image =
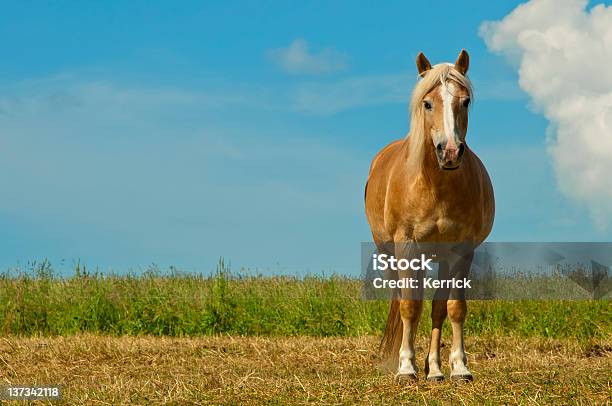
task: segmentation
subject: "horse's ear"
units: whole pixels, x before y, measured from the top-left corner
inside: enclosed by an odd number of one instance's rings
[[[419,75],[423,75],[424,72],[430,69],[431,69],[431,64],[422,52],[419,52],[416,59],[416,63],[419,74]]]
[[[466,75],[467,72],[469,67],[469,56],[466,50],[462,49],[455,63],[454,68],[461,73],[461,74]]]

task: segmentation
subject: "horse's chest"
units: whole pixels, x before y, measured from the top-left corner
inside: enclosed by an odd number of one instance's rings
[[[461,230],[465,228],[466,224],[460,222],[450,217],[440,217],[436,222],[436,227],[439,234],[446,235],[454,235],[458,234]]]
[[[470,234],[471,230],[471,225],[467,223],[460,218],[451,216],[435,216],[428,219],[421,220],[414,225],[413,234],[413,238],[418,241],[461,241],[465,236]]]

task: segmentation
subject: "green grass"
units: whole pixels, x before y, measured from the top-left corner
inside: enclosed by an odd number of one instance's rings
[[[73,276],[65,278],[56,277],[47,262],[28,274],[5,273],[0,275],[0,335],[70,335],[84,332],[111,335],[195,336],[221,334],[275,336],[355,336],[380,334],[385,324],[388,305],[387,301],[365,301],[361,299],[361,281],[337,276],[312,276],[303,278],[250,276],[244,273],[230,273],[221,261],[216,274],[209,276],[183,274],[175,271],[165,274],[150,271],[138,276],[105,275],[86,272],[77,267]],[[609,338],[612,333],[612,306],[609,300],[591,301],[470,301],[465,331],[470,335],[490,334],[562,338],[575,338],[582,340]],[[420,328],[422,334],[430,330],[429,307],[426,303]]]

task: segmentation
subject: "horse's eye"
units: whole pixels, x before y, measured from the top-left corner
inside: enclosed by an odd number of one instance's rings
[[[469,106],[470,102],[470,98],[466,98],[463,102],[463,106],[467,108]]]
[[[432,108],[432,104],[428,101],[424,101],[423,103],[426,110],[431,110]]]

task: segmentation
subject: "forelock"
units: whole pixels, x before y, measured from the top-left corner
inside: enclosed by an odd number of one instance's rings
[[[468,77],[465,76],[456,70],[452,64],[444,63],[435,65],[422,76],[420,78],[414,90],[411,101],[411,108],[413,112],[417,109],[421,108],[421,102],[425,96],[440,84],[444,84],[449,80],[455,81],[465,88],[469,94],[469,98],[473,98],[472,85]]]

